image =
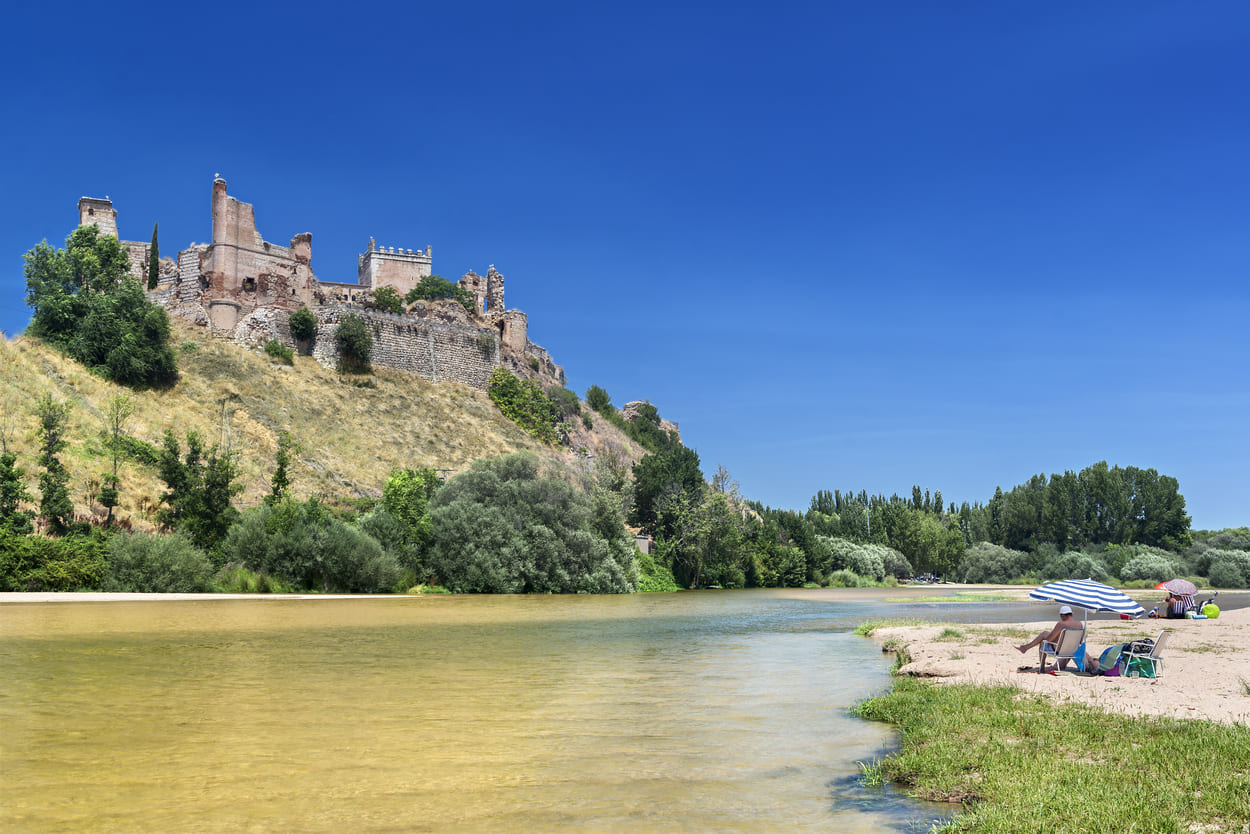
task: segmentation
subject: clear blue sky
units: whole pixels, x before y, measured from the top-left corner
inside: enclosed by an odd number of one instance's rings
[[[2,328],[12,335],[26,326],[21,254],[43,238],[59,245],[74,225],[80,195],[113,197],[123,239],[147,240],[157,220],[164,255],[210,237],[210,180],[220,171],[233,195],[255,205],[261,234],[275,243],[312,231],[314,269],[322,280],[351,281],[366,243],[433,249],[435,271],[451,278],[495,264],[506,276],[508,305],[528,312],[531,337],[564,365],[572,390],[602,385],[617,403],[649,398],[699,453],[707,475],[724,463],[749,498],[802,510],[820,488],[908,494],[913,484],[942,491],[945,501],[984,501],[1036,474],[1078,470],[1097,461],[1155,469],[1177,478],[1198,529],[1250,524],[1250,10],[1245,3],[783,3],[293,4],[28,4],[5,11],[0,43],[4,198],[0,210]]]

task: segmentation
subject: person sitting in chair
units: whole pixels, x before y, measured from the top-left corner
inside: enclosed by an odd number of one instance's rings
[[[1064,630],[1069,629],[1078,629],[1083,628],[1082,623],[1074,617],[1071,607],[1064,605],[1059,609],[1060,619],[1049,632],[1042,632],[1030,642],[1016,647],[1023,654],[1045,642],[1057,644]],[[1059,670],[1066,669],[1068,659],[1059,659]]]
[[[1190,605],[1190,599],[1182,595],[1169,592],[1165,603],[1166,607],[1165,612],[1165,617],[1169,619],[1182,619],[1186,617],[1186,613]]]

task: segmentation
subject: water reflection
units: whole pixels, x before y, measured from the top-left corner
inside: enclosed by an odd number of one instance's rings
[[[985,620],[1036,619],[1040,609],[1009,603],[974,606],[898,602],[833,591],[755,591],[619,597],[434,597],[387,599],[25,604],[0,608],[0,780],[3,830],[606,831],[895,831],[946,812],[859,786],[857,761],[874,759],[895,742],[887,728],[852,718],[846,708],[889,685],[888,666],[874,643],[848,633],[863,620],[898,616]]]

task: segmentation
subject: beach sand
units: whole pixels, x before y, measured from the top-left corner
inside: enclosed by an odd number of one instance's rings
[[[1143,637],[1157,638],[1164,628],[1175,629],[1163,651],[1163,676],[1155,679],[1083,676],[1067,670],[1056,675],[1037,673],[1038,655],[1036,648],[1023,655],[1015,647],[1054,627],[1054,619],[1026,624],[885,627],[872,631],[872,638],[891,650],[903,645],[912,660],[898,670],[900,674],[933,679],[940,684],[962,683],[1012,686],[1056,700],[1084,703],[1115,713],[1207,720],[1222,723],[1250,724],[1250,608],[1224,612],[1215,620],[1114,619],[1108,614],[1091,615],[1086,642],[1089,651],[1099,653],[1108,646]]]

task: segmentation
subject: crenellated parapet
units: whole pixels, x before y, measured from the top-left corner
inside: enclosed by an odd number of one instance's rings
[[[358,256],[358,285],[373,290],[386,286],[393,287],[402,297],[417,286],[423,278],[432,275],[432,246],[416,250],[376,245],[371,237],[366,252]]]

